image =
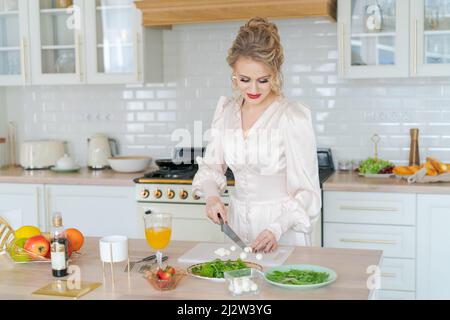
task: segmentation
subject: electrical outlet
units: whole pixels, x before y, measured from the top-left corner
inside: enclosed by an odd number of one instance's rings
[[[365,121],[386,122],[405,122],[410,120],[410,112],[406,111],[390,111],[392,112],[386,111],[368,111],[364,112],[364,119]]]

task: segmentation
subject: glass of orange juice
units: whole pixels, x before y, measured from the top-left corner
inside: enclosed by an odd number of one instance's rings
[[[154,212],[144,216],[145,228],[145,234],[147,242],[153,249],[157,250],[156,256],[159,267],[162,268],[162,249],[166,248],[170,241],[172,230],[172,218],[171,214],[167,213],[162,213]]]

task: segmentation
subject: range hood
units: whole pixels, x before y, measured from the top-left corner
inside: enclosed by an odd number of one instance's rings
[[[258,16],[277,19],[288,18],[327,17],[335,21],[336,15],[337,0],[139,0],[135,2],[138,9],[142,10],[143,18],[143,26],[149,27],[154,26],[167,26],[181,24],[219,22],[246,20],[254,16]]]

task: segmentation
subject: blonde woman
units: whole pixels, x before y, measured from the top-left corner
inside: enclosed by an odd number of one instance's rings
[[[212,122],[211,137],[203,158],[197,158],[199,169],[193,181],[194,193],[206,199],[206,214],[214,223],[219,224],[218,213],[236,231],[243,241],[249,244],[255,251],[270,252],[276,249],[279,243],[295,245],[304,244],[304,234],[310,234],[320,213],[321,202],[315,137],[311,121],[310,109],[300,103],[290,101],[283,97],[281,68],[284,60],[283,50],[276,25],[262,18],[252,18],[242,27],[228,52],[227,61],[232,70],[232,86],[236,94],[233,98],[220,97]],[[233,171],[235,179],[234,193],[230,195],[230,203],[228,210],[221,201],[220,195],[226,187],[226,178],[224,174],[228,166]]]

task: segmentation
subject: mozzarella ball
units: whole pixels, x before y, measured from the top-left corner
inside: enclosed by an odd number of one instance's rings
[[[236,252],[236,247],[235,246],[231,246],[230,249],[230,250],[234,252],[235,250]]]
[[[259,254],[256,254],[256,259],[258,260],[262,260],[263,259],[263,255],[261,253],[257,253]]]
[[[250,247],[245,247],[244,250],[244,252],[249,253],[253,252],[252,251],[252,248]]]
[[[243,251],[240,255],[240,258],[243,260],[247,258],[247,254],[244,252]]]

